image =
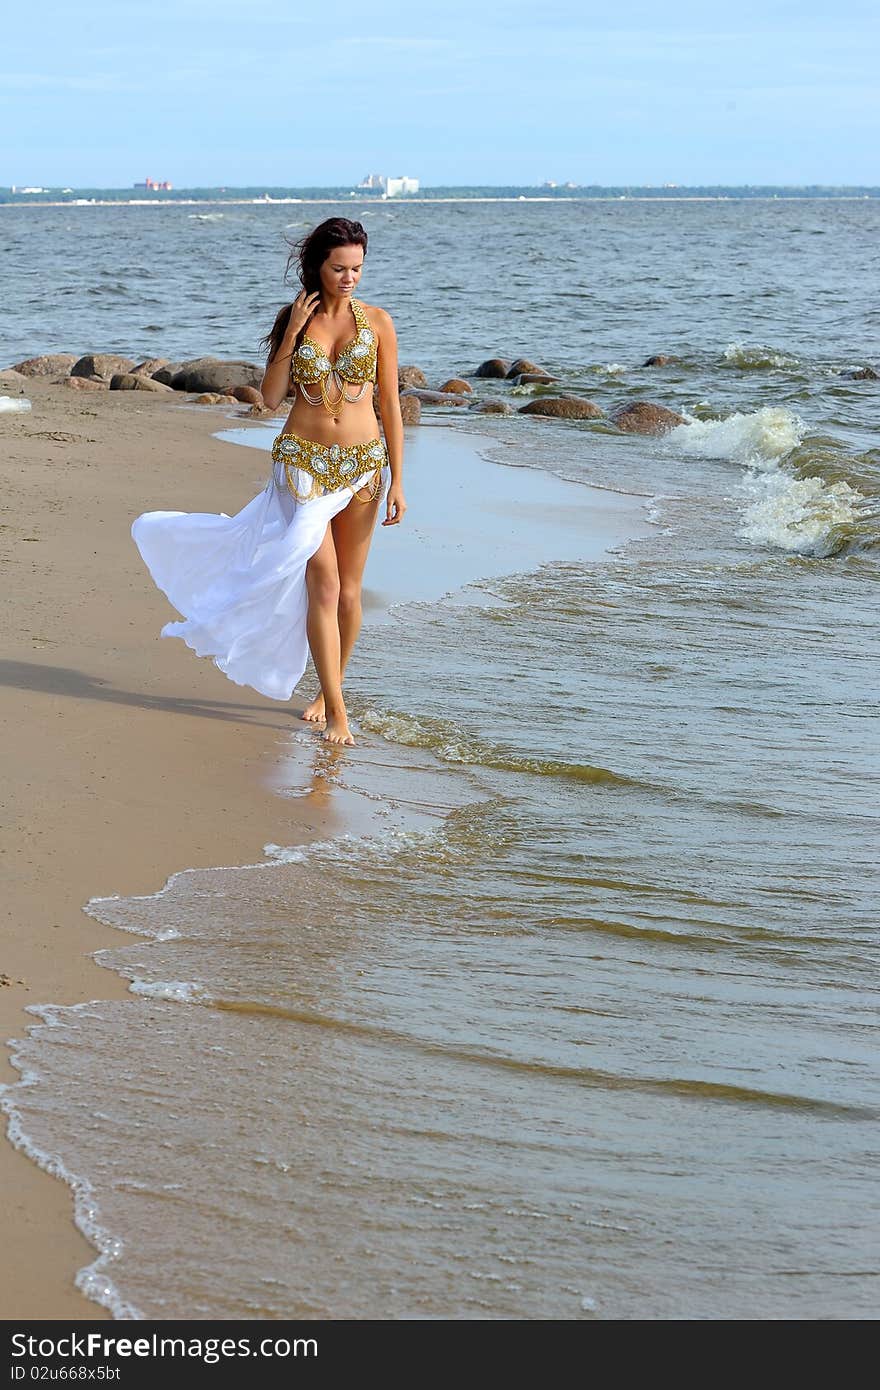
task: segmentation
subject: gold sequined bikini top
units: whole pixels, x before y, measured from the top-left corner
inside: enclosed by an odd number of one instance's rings
[[[306,334],[292,357],[290,375],[291,381],[300,385],[318,383],[332,372],[341,380],[354,384],[365,383],[376,380],[377,358],[376,336],[370,325],[362,302],[352,297],[350,301],[357,328],[356,334],[338,354],[335,363],[331,362],[325,349]]]

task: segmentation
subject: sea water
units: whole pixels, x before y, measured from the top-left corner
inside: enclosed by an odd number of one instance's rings
[[[511,512],[509,562],[481,582],[470,536],[466,603],[419,594],[361,632],[347,692],[359,746],[331,755],[306,727],[292,733],[280,780],[289,796],[346,786],[373,808],[368,832],[305,847],[269,846],[263,864],[180,874],[154,897],[92,902],[90,912],[130,934],[100,959],[132,982],[128,1000],[52,1008],[16,1049],[24,1083],[6,1094],[15,1139],[76,1186],[79,1220],[100,1251],[80,1287],[124,1317],[869,1318],[877,1312],[876,997],[878,383],[845,375],[870,360],[876,336],[877,205],[770,203],[346,206],[372,233],[362,296],[393,311],[403,354],[437,382],[494,355],[527,355],[604,409],[645,398],[676,408],[689,422],[660,440],[619,435],[606,423],[480,416],[480,455],[501,474],[598,487],[639,501],[643,523],[599,558],[559,546],[532,501]],[[183,209],[34,209],[32,235],[98,235],[90,302],[73,283],[52,342],[17,341],[18,356],[45,349],[250,353],[282,295],[270,292],[289,209],[230,209],[206,223]],[[153,302],[131,317],[144,286],[118,248],[120,227],[138,232]],[[536,392],[488,381],[481,391],[520,405]],[[441,418],[466,437],[476,420],[449,410]],[[639,366],[654,351],[678,359],[663,369]],[[387,529],[374,542],[377,567],[391,551]],[[431,535],[431,518],[409,512],[405,523]],[[472,508],[492,491],[475,476]],[[38,251],[14,245],[24,270]]]

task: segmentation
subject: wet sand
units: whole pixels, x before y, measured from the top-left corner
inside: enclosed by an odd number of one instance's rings
[[[358,827],[359,798],[337,787],[332,794],[282,799],[271,791],[288,732],[313,688],[307,675],[303,695],[285,707],[231,684],[210,662],[197,660],[182,643],[157,640],[170,606],[151,584],[128,533],[132,518],[145,509],[160,508],[235,512],[266,480],[266,456],[211,436],[239,422],[230,408],[198,408],[136,392],[91,393],[85,397],[38,380],[28,384],[32,413],[0,416],[4,518],[0,539],[5,596],[0,721],[4,736],[5,922],[0,970],[0,1037],[22,1036],[29,1005],[124,997],[123,981],[90,960],[89,953],[120,939],[81,911],[90,896],[154,892],[181,867],[254,862],[268,841],[293,845]],[[378,528],[365,586],[366,607],[374,616],[406,597],[432,598],[481,574],[524,567],[503,543],[519,486],[535,487],[546,476],[488,465],[474,453],[478,439],[427,424],[408,433],[405,483],[410,510],[404,528]],[[5,1318],[93,1319],[104,1314],[75,1289],[73,1277],[95,1254],[73,1223],[70,1190],[4,1141],[0,1146],[0,1211],[6,1256],[0,1276],[0,1308]],[[639,500],[575,488],[584,505],[575,540],[580,554],[595,554],[644,528]],[[4,1053],[0,1082],[19,1080]]]

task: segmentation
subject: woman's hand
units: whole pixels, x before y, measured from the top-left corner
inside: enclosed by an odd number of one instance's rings
[[[292,336],[297,336],[302,329],[307,324],[320,303],[320,291],[315,291],[310,293],[303,289],[292,304],[288,327],[288,333]]]
[[[393,525],[400,522],[407,507],[404,497],[401,483],[392,483],[388,491],[386,501],[386,518],[382,521],[382,525]]]

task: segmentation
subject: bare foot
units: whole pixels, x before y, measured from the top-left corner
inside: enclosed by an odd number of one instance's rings
[[[326,727],[322,734],[322,738],[333,743],[344,744],[353,746],[355,742],[348,725],[346,713],[343,709],[341,713],[332,715],[328,718]]]
[[[301,719],[312,722],[323,722],[325,719],[325,704],[323,692],[319,692],[318,696],[306,706],[301,716]]]

